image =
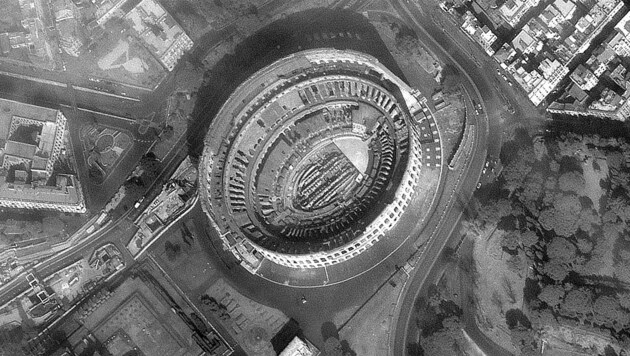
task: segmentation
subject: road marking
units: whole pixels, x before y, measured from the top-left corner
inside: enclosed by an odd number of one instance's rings
[[[78,86],[71,85],[73,86],[71,87],[80,91],[92,93],[102,95],[123,99],[136,102],[140,102],[140,99],[135,98],[116,94],[96,90]]]
[[[107,113],[96,111],[89,109],[78,107],[77,106],[77,110],[80,111],[88,112],[96,114],[101,115],[112,117],[118,119],[127,121],[135,123],[137,121],[134,119]],[[72,109],[72,106],[67,105],[63,104],[60,104],[60,106]]]
[[[0,71],[0,74],[26,80],[47,84],[63,87],[64,87],[68,86],[64,83],[62,83],[45,79],[35,78],[37,77],[32,77],[15,73]]]

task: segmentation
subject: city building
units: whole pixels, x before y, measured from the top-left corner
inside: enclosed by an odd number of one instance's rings
[[[608,47],[612,49],[617,55],[624,57],[630,56],[630,13],[626,14],[615,27],[615,32],[611,39],[608,42]]]
[[[119,18],[127,21],[135,34],[140,41],[158,60],[168,71],[172,71],[181,57],[193,47],[193,42],[183,29],[158,1],[152,0],[136,0],[132,1],[118,0],[98,0],[96,6],[95,16],[96,20],[90,24],[90,27],[104,26],[111,18]]]
[[[481,26],[473,14],[468,10],[464,16],[464,23],[462,24],[462,28],[467,35],[481,46],[488,55],[492,56],[495,52],[492,46],[497,41],[497,36],[485,25]]]
[[[203,354],[214,355],[230,355],[230,348],[210,324],[208,327],[198,314],[175,293],[170,285],[165,286],[149,273],[138,270],[138,274],[127,278],[112,288],[103,288],[84,299],[72,309],[72,317],[65,319],[59,327],[66,332],[66,343],[76,355],[85,354],[97,344],[104,348],[108,354],[119,355],[130,353],[145,355],[168,355],[195,356]],[[205,331],[199,331],[199,324],[205,325]]]
[[[577,7],[575,3],[570,0],[556,0],[553,2],[553,6],[558,12],[558,22],[561,23],[567,21],[571,19],[575,13]]]
[[[581,64],[576,67],[576,68],[570,75],[571,80],[583,90],[587,91],[592,89],[597,85],[599,78],[590,70]]]
[[[573,0],[555,0],[546,4],[545,9],[532,11],[533,15],[522,27],[514,28],[518,31],[511,42],[501,44],[493,57],[527,93],[531,101],[536,105],[541,104],[569,72],[568,65],[591,45],[592,40],[611,22],[624,6],[622,0],[605,0],[594,2],[582,2],[578,3]],[[605,45],[595,50],[586,62],[572,74],[572,78],[582,90],[591,90],[598,82],[598,78],[609,70],[616,56],[630,56],[630,38],[627,38],[630,27],[626,25],[630,15],[626,15],[616,26],[615,34],[605,41]],[[487,11],[500,13],[504,20],[514,27],[521,19],[520,15],[536,6],[539,2],[519,0],[506,2],[496,10],[491,9]],[[470,23],[469,16],[464,14],[464,25]],[[568,27],[575,26],[575,31],[567,32]]]
[[[0,143],[2,147],[0,154],[1,169],[0,174],[0,206],[15,208],[56,210],[68,212],[86,212],[79,181],[73,175],[57,174],[53,179],[54,164],[65,149],[64,144],[64,139],[66,127],[66,119],[61,111],[17,102],[4,99],[0,99]],[[52,177],[55,185],[49,184]]]
[[[317,356],[321,353],[308,341],[295,336],[283,351],[278,356]]]
[[[142,0],[123,17],[130,22],[132,27],[147,48],[151,51],[167,70],[173,70],[178,61],[184,53],[192,48],[193,43],[190,38],[173,18],[156,0]]]
[[[23,51],[23,57],[28,59],[33,64],[49,69],[53,68],[53,50],[48,40],[48,30],[54,28],[51,18],[48,3],[41,0],[18,0],[19,11],[16,11],[7,15],[18,21],[20,26],[14,26],[11,32],[0,33],[0,49],[3,55],[8,55],[13,50]]]
[[[70,0],[54,0],[52,3],[52,9],[55,19],[55,23],[59,36],[59,47],[68,54],[77,57],[79,56],[81,47],[84,45],[79,26],[80,12],[76,5]]]
[[[16,38],[18,44],[27,49],[30,57],[35,60],[36,63],[39,62],[47,66],[52,65],[53,57],[52,48],[48,42],[47,34],[46,30],[52,27],[52,23],[48,12],[48,5],[40,0],[19,0],[19,4],[22,17],[21,21],[22,27],[28,31],[28,33],[24,33]]]
[[[122,0],[99,0],[96,5],[97,7],[95,13],[96,23],[101,26],[114,17],[121,17],[125,14],[121,12],[122,6],[128,1]]]
[[[516,51],[509,43],[505,43],[494,53],[493,57],[500,65],[503,69],[507,68],[509,64],[513,62],[517,55]]]
[[[528,96],[534,105],[538,105],[544,101],[544,100],[551,92],[569,72],[568,68],[555,59],[553,61],[547,58],[542,61],[539,67],[539,70],[542,74],[542,79],[536,83],[528,94]]]
[[[500,13],[503,18],[510,26],[515,27],[526,12],[532,8],[538,5],[539,0],[507,0],[499,9]]]
[[[609,65],[616,57],[615,52],[608,46],[598,46],[593,52],[590,58],[587,60],[586,65],[594,72],[595,76],[599,77],[608,69]]]
[[[532,35],[529,25],[525,25],[517,35],[512,41],[513,48],[517,50],[523,54],[532,53],[537,53],[542,45],[541,41],[533,36]]]
[[[211,223],[227,248],[252,272],[263,259],[291,268],[318,268],[346,261],[366,251],[395,227],[416,193],[421,169],[441,166],[441,141],[431,114],[424,115],[420,101],[409,87],[373,57],[358,52],[318,49],[299,52],[279,60],[255,74],[239,86],[220,110],[209,131],[200,168],[200,199]],[[417,112],[422,115],[421,122],[430,128],[427,137],[421,137],[414,118]]]

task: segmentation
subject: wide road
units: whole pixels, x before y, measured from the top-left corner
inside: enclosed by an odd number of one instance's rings
[[[472,59],[461,53],[441,29],[435,28],[434,24],[427,16],[428,11],[421,11],[416,7],[400,0],[394,0],[393,5],[405,21],[416,33],[422,42],[432,49],[438,56],[447,58],[446,62],[455,66],[466,77],[463,82],[468,93],[476,97],[476,101],[482,104],[485,113],[472,116],[476,121],[477,130],[471,158],[461,172],[462,176],[458,181],[453,194],[454,200],[443,213],[442,224],[430,242],[420,261],[412,272],[403,292],[402,301],[398,307],[399,315],[395,316],[394,336],[391,340],[390,349],[393,355],[406,355],[405,349],[409,338],[409,330],[414,308],[414,303],[428,280],[435,276],[435,266],[445,246],[453,244],[459,235],[453,231],[463,216],[462,201],[464,205],[471,199],[480,176],[488,151],[497,157],[500,147],[501,139],[488,140],[488,133],[501,135],[500,124],[493,114],[500,110],[500,102],[495,94],[487,71],[481,71],[478,66],[472,64]],[[486,338],[478,329],[471,318],[467,318],[466,330],[485,353],[493,355],[509,354]]]

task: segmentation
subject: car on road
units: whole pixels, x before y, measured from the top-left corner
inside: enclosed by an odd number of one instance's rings
[[[480,182],[479,181],[476,187],[476,189],[479,189],[481,187],[482,183]]]
[[[478,103],[474,100],[472,100],[473,105],[475,109],[475,113],[478,115],[482,113],[483,113],[483,108],[480,103]]]

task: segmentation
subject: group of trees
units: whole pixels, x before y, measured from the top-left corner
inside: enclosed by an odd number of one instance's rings
[[[549,323],[573,323],[577,320],[581,327],[606,328],[621,343],[630,344],[630,303],[624,299],[629,295],[620,291],[627,290],[630,283],[630,241],[627,227],[630,222],[630,180],[618,179],[614,177],[630,177],[630,168],[623,158],[630,155],[630,145],[625,140],[567,134],[547,140],[544,150],[536,149],[531,141],[542,142],[541,137],[534,141],[521,131],[515,140],[504,145],[502,156],[505,166],[497,183],[487,189],[494,190],[483,199],[483,191],[475,204],[478,214],[468,225],[479,230],[498,227],[506,231],[501,244],[505,252],[512,254],[513,268],[521,268],[520,257],[525,256],[534,273],[525,290],[529,316],[534,320],[533,329]],[[593,202],[589,196],[584,175],[584,164],[592,164],[592,171],[600,171],[604,165],[609,169],[609,179],[602,179],[600,186],[604,193],[598,202]],[[526,354],[531,347],[531,340],[524,334],[533,332],[529,328],[521,325],[512,329],[515,344]],[[616,262],[611,266],[611,257]]]
[[[458,350],[464,347],[466,343],[462,331],[462,325],[460,319],[462,312],[461,308],[453,301],[444,296],[439,287],[435,285],[431,285],[428,289],[426,297],[419,297],[414,306],[416,325],[420,331],[420,339],[418,343],[412,343],[407,345],[407,352],[409,356],[426,355],[445,356],[458,354]]]
[[[164,248],[167,259],[172,262],[173,260],[174,262],[181,253],[181,247],[179,244],[175,243],[171,243],[170,241],[166,241],[164,245]]]
[[[226,306],[216,301],[216,299],[205,294],[200,297],[200,299],[202,306],[217,316],[221,320],[226,321],[230,319],[231,317],[228,311]]]
[[[65,237],[65,231],[66,225],[62,220],[57,217],[51,216],[47,216],[40,219],[26,220],[22,220],[8,219],[0,222],[0,246],[19,242],[25,240],[40,238],[50,238],[56,236],[61,236]]]
[[[136,170],[137,170],[138,174],[133,176],[124,183],[126,194],[133,202],[143,196],[146,190],[157,178],[163,167],[161,162],[153,152],[149,152],[141,158]]]

